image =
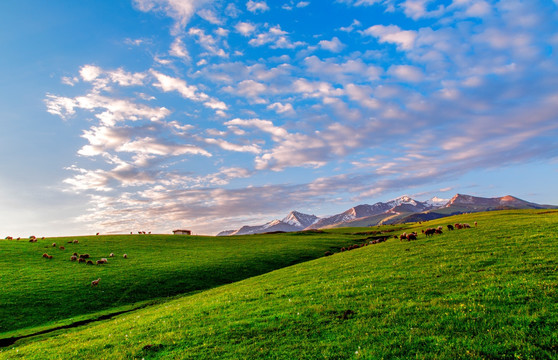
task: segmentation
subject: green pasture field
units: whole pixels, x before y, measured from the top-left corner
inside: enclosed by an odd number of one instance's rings
[[[117,235],[39,239],[37,243],[29,243],[28,239],[16,240],[0,240],[0,277],[1,281],[0,302],[0,339],[28,334],[86,319],[138,307],[171,296],[195,292],[230,283],[304,261],[324,256],[325,251],[336,251],[340,248],[358,242],[363,236],[354,235],[310,232],[302,235],[292,234],[275,234],[227,237],[213,237],[174,235]],[[90,254],[92,261],[107,257],[109,263],[102,265],[90,265],[69,261],[73,252]],[[90,281],[101,278],[98,287],[92,288]],[[67,244],[72,239],[79,239],[79,244]],[[43,252],[53,256],[50,260],[42,257]],[[110,258],[109,253],[114,253],[116,257]],[[66,250],[60,250],[58,246],[64,246]],[[122,258],[126,252],[128,259]]]
[[[395,239],[295,265],[191,295],[187,295],[99,322],[35,339],[25,339],[7,348],[0,349],[0,359],[411,359],[558,359],[558,211],[503,211],[462,215],[409,226],[408,230],[418,230],[418,241],[404,242]],[[420,234],[420,229],[459,222],[478,221],[478,228],[450,231],[428,238]],[[94,288],[86,288],[90,298],[103,297],[114,283],[107,281]],[[346,237],[348,233],[363,232],[367,229],[331,229],[326,233],[333,238]],[[310,242],[308,236],[278,234],[276,239],[291,237],[302,243]]]

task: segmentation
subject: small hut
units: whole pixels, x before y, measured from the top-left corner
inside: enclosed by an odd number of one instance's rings
[[[173,234],[178,235],[191,235],[191,230],[173,230]]]

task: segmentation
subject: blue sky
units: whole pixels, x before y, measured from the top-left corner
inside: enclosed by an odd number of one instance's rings
[[[175,228],[187,228],[204,235],[279,218],[294,209],[320,216],[337,213],[357,204],[389,200],[405,193],[423,201],[434,196],[450,199],[456,192],[489,197],[510,194],[534,202],[558,205],[558,0],[523,1],[453,0],[221,1],[199,0],[123,0],[119,1],[8,1],[0,3],[0,140],[2,144],[0,183],[0,236],[44,236],[138,231],[169,232]]]

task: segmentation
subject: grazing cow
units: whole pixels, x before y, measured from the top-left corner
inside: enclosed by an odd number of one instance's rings
[[[454,225],[456,229],[463,229],[463,225],[459,223],[457,223]]]
[[[454,230],[454,226],[450,224],[448,224],[447,227],[447,229],[451,231],[452,230]]]
[[[58,247],[61,249],[59,250],[65,250],[65,247],[63,246]]]
[[[437,234],[442,234],[443,232],[440,228],[436,228],[438,229],[435,229],[434,233]]]
[[[91,286],[97,286],[99,284],[100,278],[99,278],[95,280],[94,279],[91,283]]]
[[[79,259],[78,257],[78,263],[83,263],[81,262],[85,263],[87,261],[85,259],[80,257]]]
[[[477,226],[477,222],[475,220],[474,225],[476,228]]]
[[[404,233],[401,234],[399,238],[401,240],[405,240],[407,239],[407,235],[405,231]]]
[[[123,254],[123,258],[127,259],[126,258],[128,257],[127,254]]]
[[[48,255],[48,259],[52,259],[54,257],[52,255]]]
[[[407,240],[409,241],[413,240],[417,240],[417,234],[413,232],[414,233],[407,234]]]
[[[109,257],[114,257],[114,253],[110,253]]]
[[[97,260],[96,263],[97,265],[101,264],[103,264],[106,263],[102,260]]]
[[[77,261],[77,256],[71,256],[70,259],[70,261]]]
[[[93,261],[91,260],[87,260],[86,264],[89,265],[94,265]]]
[[[432,228],[427,228],[424,232],[424,234],[427,236],[425,237],[431,236],[435,233],[436,229]]]
[[[85,259],[89,258],[91,256],[88,254],[80,254],[79,257]]]
[[[78,242],[79,244],[79,240],[75,239],[74,241],[73,239],[73,243],[77,244]]]
[[[463,228],[471,228],[471,227],[468,223],[464,223],[463,225],[462,223]]]
[[[42,257],[44,258],[48,258],[48,254],[47,253],[43,253]]]
[[[66,243],[71,244],[73,243],[73,240],[71,240]]]
[[[56,243],[52,243],[52,247],[56,247]]]
[[[98,232],[96,233],[97,237],[100,233]]]

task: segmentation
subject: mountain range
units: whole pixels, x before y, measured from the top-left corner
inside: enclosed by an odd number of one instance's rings
[[[315,229],[342,227],[358,227],[409,222],[425,221],[463,213],[512,209],[535,209],[558,208],[557,206],[543,205],[525,201],[510,195],[492,198],[475,197],[470,195],[457,194],[450,199],[443,199],[436,197],[423,202],[415,200],[405,195],[386,202],[378,202],[372,205],[364,204],[358,205],[338,214],[320,218],[314,215],[303,214],[297,211],[292,211],[282,220],[273,220],[263,225],[251,226],[246,225],[236,230],[228,230],[220,232],[217,236],[240,235],[275,232],[290,232]]]

